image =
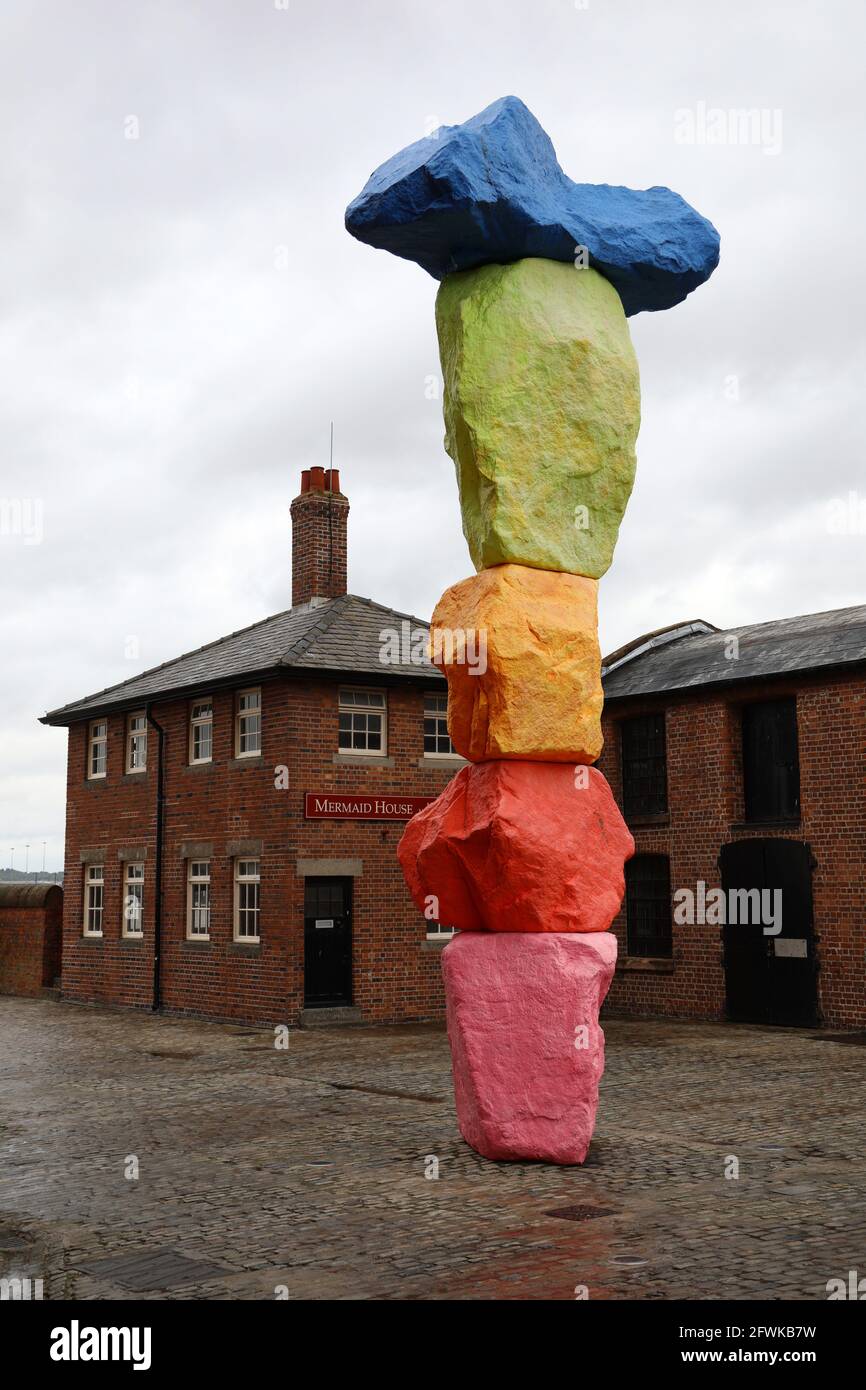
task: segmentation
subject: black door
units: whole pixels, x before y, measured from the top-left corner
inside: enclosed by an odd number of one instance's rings
[[[723,845],[719,859],[722,883],[730,918],[733,891],[737,889],[769,894],[761,900],[782,925],[776,933],[764,934],[768,921],[755,920],[756,913],[750,913],[748,922],[726,922],[723,935],[728,1018],[736,1021],[805,1027],[817,1025],[817,969],[813,925],[812,892],[812,853],[807,843],[777,838],[755,838]]]
[[[310,1007],[334,1007],[352,1004],[352,878],[306,878],[305,883],[305,1006]]]

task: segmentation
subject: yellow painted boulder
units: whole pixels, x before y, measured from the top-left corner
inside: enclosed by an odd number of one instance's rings
[[[593,763],[603,749],[600,721],[603,701],[597,626],[597,581],[586,577],[504,563],[486,570],[449,588],[438,603],[432,619],[430,642],[432,660],[449,679],[448,728],[456,751],[473,762],[508,759],[550,762]]]

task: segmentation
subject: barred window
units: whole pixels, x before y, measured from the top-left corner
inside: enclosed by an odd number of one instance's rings
[[[211,865],[209,860],[189,861],[188,876],[187,915],[187,938],[193,940],[208,940],[210,933],[211,888]]]
[[[236,701],[236,720],[235,755],[239,758],[258,756],[261,752],[261,692],[257,688],[239,692]]]
[[[107,769],[107,720],[102,720],[91,723],[89,731],[88,754],[88,778],[93,779],[105,778]]]
[[[663,712],[623,720],[620,724],[623,806],[625,818],[664,813],[667,809],[667,789],[665,719]]]
[[[448,732],[447,717],[448,697],[444,694],[427,694],[425,698],[424,711],[424,753],[426,757],[453,756],[455,752]]]
[[[745,819],[751,821],[798,820],[800,812],[800,785],[796,699],[789,697],[779,700],[762,702],[744,707],[742,715],[743,767]]]
[[[126,937],[140,937],[143,931],[144,864],[131,862],[126,864],[123,909],[122,935]]]
[[[212,755],[213,709],[211,701],[202,701],[192,705],[190,719],[190,763],[211,762]]]
[[[127,724],[127,754],[126,769],[128,773],[146,772],[147,758],[147,719],[145,713],[139,712],[129,716]]]
[[[260,864],[258,859],[237,859],[235,863],[235,891],[234,936],[237,941],[258,942],[260,938],[259,918],[260,914]]]
[[[386,699],[383,691],[347,688],[339,691],[339,751],[368,755],[384,754],[386,750]]]
[[[101,937],[103,933],[104,893],[104,870],[102,864],[85,865],[84,906],[84,916],[83,931],[84,935]]]
[[[672,920],[669,858],[665,855],[642,854],[634,856],[625,866],[628,955],[644,957],[672,957]]]

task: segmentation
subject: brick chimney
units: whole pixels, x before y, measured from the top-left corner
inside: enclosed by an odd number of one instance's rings
[[[339,597],[347,592],[347,520],[350,502],[341,492],[339,470],[315,467],[301,471],[301,493],[291,502],[292,536],[292,606],[308,603],[311,599]]]

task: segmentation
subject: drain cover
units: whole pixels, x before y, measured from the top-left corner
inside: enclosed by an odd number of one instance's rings
[[[595,1218],[616,1215],[617,1211],[613,1209],[594,1206],[580,1205],[574,1205],[546,1211],[541,1214],[545,1216],[576,1222],[584,1222]]]
[[[167,1249],[133,1251],[80,1265],[79,1270],[136,1291],[155,1291],[175,1286],[202,1282],[230,1272],[224,1267],[190,1258],[176,1251]]]

